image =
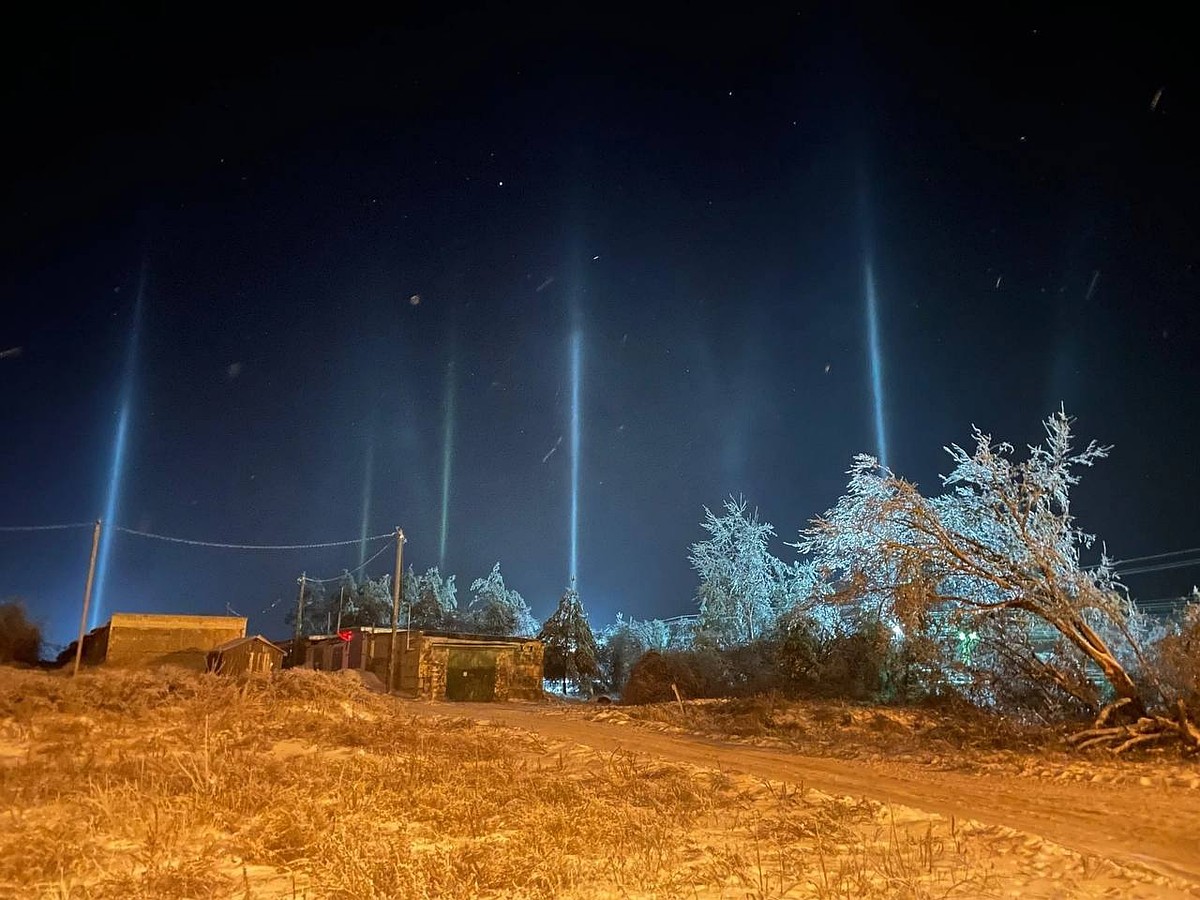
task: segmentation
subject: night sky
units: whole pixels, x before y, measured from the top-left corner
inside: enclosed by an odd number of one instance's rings
[[[873,261],[889,464],[930,488],[946,465],[942,444],[968,440],[971,423],[1019,445],[1040,438],[1040,420],[1063,401],[1082,433],[1116,446],[1079,489],[1076,512],[1118,558],[1200,547],[1200,212],[1198,93],[1190,31],[1150,12],[1134,21],[977,8],[924,21],[881,7],[837,5],[659,13],[603,7],[417,13],[407,20],[252,18],[203,5],[137,15],[107,8],[10,22],[1,49],[4,137],[0,216],[0,527],[83,522],[103,516],[121,404],[128,398],[128,435],[116,523],[160,534],[227,543],[303,543],[358,539],[370,456],[369,534],[407,530],[406,560],[420,570],[439,562],[447,398],[454,408],[446,561],[461,591],[500,559],[506,578],[544,619],[570,578],[570,334],[580,331],[579,588],[593,621],[693,613],[695,578],[685,558],[705,505],[743,493],[778,530],[781,543],[839,496],[852,453],[877,451],[863,266]],[[251,629],[278,636],[300,572],[326,577],[359,563],[359,547],[274,553],[197,548],[116,534],[99,618],[115,610],[251,614]],[[90,532],[0,533],[0,595],[22,595],[52,642],[66,643],[77,626]],[[1158,597],[1186,592],[1200,568],[1130,578],[1135,594]],[[385,552],[367,571],[391,569]]]

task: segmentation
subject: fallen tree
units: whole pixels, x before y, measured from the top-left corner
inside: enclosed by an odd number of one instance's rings
[[[1072,420],[1061,410],[1045,420],[1046,440],[1018,462],[1013,459],[1014,448],[974,428],[974,448],[946,447],[955,467],[942,480],[945,491],[932,499],[867,455],[855,457],[847,495],[802,533],[797,547],[814,559],[817,568],[840,583],[856,581],[866,586],[859,594],[885,606],[901,631],[933,616],[945,627],[979,636],[980,658],[992,664],[973,667],[985,690],[987,675],[996,678],[998,665],[1096,714],[1094,727],[1076,737],[1075,746],[1110,745],[1119,751],[1158,741],[1179,740],[1188,751],[1200,751],[1200,734],[1185,704],[1171,702],[1145,652],[1155,626],[1133,606],[1104,553],[1098,566],[1083,567],[1079,552],[1094,545],[1094,536],[1078,528],[1070,508],[1070,489],[1079,482],[1078,471],[1107,456],[1110,448],[1091,442],[1081,452],[1073,448]],[[1088,669],[1101,675],[1103,691],[1094,690]]]

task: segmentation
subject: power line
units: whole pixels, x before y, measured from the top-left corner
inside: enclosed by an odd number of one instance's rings
[[[113,526],[114,530],[141,537],[179,544],[212,548],[260,551],[287,551],[317,549],[354,545],[386,539],[394,537],[394,531],[365,538],[304,544],[261,545],[203,541],[159,534],[117,526]]]
[[[1200,547],[1181,550],[1171,551],[1143,556],[1133,557],[1114,561],[1114,566],[1121,566],[1130,563],[1143,562],[1151,560],[1174,556],[1180,556],[1193,553],[1200,553]]]
[[[1161,563],[1117,571],[1122,576],[1147,573],[1200,566],[1200,558],[1195,558]]]
[[[85,528],[93,527],[94,522],[84,522],[82,523],[54,524],[50,525],[16,526],[0,526],[0,532],[10,533],[19,532],[35,532],[65,530]]]
[[[322,584],[340,581],[348,575],[352,575],[357,573],[364,569],[372,562],[385,552],[390,549],[390,545],[384,544],[377,552],[358,566],[352,569],[344,570],[340,575],[322,579],[306,577],[306,582]]]

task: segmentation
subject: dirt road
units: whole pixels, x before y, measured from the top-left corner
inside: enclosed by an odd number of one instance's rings
[[[1200,790],[1174,790],[1138,785],[1082,784],[1019,777],[934,771],[896,762],[883,765],[813,757],[690,736],[666,734],[638,727],[589,721],[544,707],[515,705],[406,703],[413,712],[431,715],[460,715],[535,732],[548,738],[582,744],[603,751],[626,750],[705,767],[803,785],[834,794],[866,798],[1027,832],[1083,853],[1144,867],[1200,885]]]

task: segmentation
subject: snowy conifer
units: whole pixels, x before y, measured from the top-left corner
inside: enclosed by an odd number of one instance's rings
[[[567,682],[571,681],[581,688],[585,688],[591,679],[599,675],[598,648],[578,593],[572,580],[553,614],[547,619],[538,635],[545,647],[544,666],[545,676],[550,679],[561,679],[565,691]]]

